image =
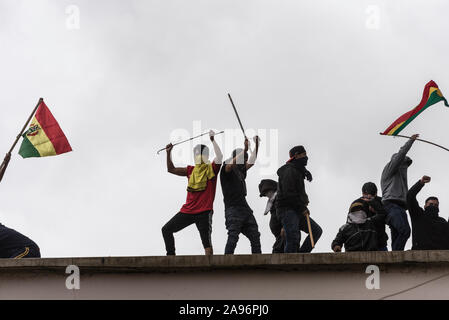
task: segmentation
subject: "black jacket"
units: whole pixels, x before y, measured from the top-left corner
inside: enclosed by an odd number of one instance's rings
[[[421,191],[424,185],[419,181],[407,192],[407,202],[412,225],[412,250],[445,250],[449,249],[449,225],[447,221],[441,217],[437,216],[432,216],[428,214],[420,207],[416,198],[417,194]]]
[[[377,233],[373,221],[368,220],[362,224],[348,223],[344,225],[340,228],[338,233],[331,245],[332,250],[336,246],[344,247],[346,252],[353,251],[378,251],[378,246]]]
[[[382,202],[382,198],[377,197],[368,204],[374,209],[374,213],[372,212],[367,216],[371,218],[376,217],[372,220],[377,233],[378,245],[378,249],[385,248],[387,245],[388,236],[385,230],[385,222],[387,213],[384,208]]]
[[[279,178],[278,185],[276,207],[278,209],[292,209],[303,213],[307,208],[309,201],[308,197],[305,191],[305,187],[304,183],[305,175],[304,171],[299,168],[292,163],[288,163],[278,169],[277,173]]]

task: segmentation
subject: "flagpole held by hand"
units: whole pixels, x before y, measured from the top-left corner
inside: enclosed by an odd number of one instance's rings
[[[43,98],[40,98],[36,106],[33,110],[33,111],[27,120],[21,131],[18,136],[17,136],[15,141],[8,153],[12,153],[12,152],[19,140],[22,136],[32,118],[36,112],[41,103],[43,102]]]
[[[435,143],[425,140],[417,138],[414,140],[416,140],[433,145],[443,149],[447,151],[449,151],[449,149]],[[413,137],[401,135],[389,135],[382,133],[380,133],[380,135],[385,136],[398,137],[407,138],[409,139]]]
[[[42,101],[43,103],[43,98],[40,98],[36,106],[27,120],[21,131],[17,137],[9,151],[6,155],[1,165],[0,166],[0,181],[1,181],[8,165],[10,160],[11,156],[13,150],[17,144],[23,133],[26,129],[33,116],[36,112],[41,103]]]

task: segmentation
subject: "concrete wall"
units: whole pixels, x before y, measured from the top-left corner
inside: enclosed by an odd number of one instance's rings
[[[449,251],[409,251],[405,252],[337,253],[216,256],[140,257],[122,257],[92,258],[0,260],[0,299],[189,299],[198,300],[217,299],[280,299],[284,300],[311,299],[449,299]],[[80,290],[70,290],[66,289],[66,280],[69,275],[65,273],[67,265],[77,265],[80,270]],[[365,273],[368,265],[377,265],[380,271],[380,289],[368,290],[365,283],[370,274]]]

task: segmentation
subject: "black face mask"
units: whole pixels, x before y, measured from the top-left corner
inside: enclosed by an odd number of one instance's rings
[[[298,165],[306,167],[308,162],[308,158],[307,156],[305,157],[293,160],[292,162],[293,162]]]
[[[429,206],[425,208],[425,213],[430,216],[434,217],[438,217],[439,209],[438,207],[434,206]]]

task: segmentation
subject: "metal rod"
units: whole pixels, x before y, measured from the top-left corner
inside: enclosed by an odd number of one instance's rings
[[[209,134],[209,132],[207,132],[202,134],[201,134],[197,136],[193,137],[190,138],[174,144],[172,145],[175,146],[192,140],[203,136]],[[163,151],[167,149],[166,147],[157,151],[157,155],[158,154]],[[220,132],[214,134],[214,136],[224,133],[224,131],[220,131]]]

